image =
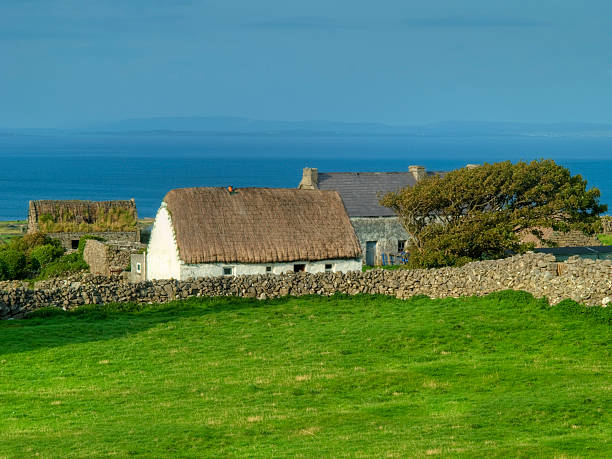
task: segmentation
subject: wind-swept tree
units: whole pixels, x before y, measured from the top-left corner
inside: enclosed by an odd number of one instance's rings
[[[607,210],[607,206],[599,203],[600,191],[596,188],[587,189],[587,182],[579,175],[571,175],[570,171],[551,160],[514,163],[509,161],[455,170],[441,176],[430,176],[418,181],[416,185],[384,195],[380,203],[394,210],[411,238],[409,243],[410,265],[414,267],[433,267],[462,264],[474,260],[502,257],[509,250],[519,252],[532,248],[529,244],[521,242],[520,233],[530,231],[542,240],[542,236],[537,228],[548,227],[562,231],[578,229],[590,235],[598,230],[600,224],[599,215]]]

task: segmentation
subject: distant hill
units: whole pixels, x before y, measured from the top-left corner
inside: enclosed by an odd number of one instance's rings
[[[497,136],[575,137],[612,137],[612,124],[592,123],[551,123],[477,122],[449,121],[419,125],[393,125],[372,122],[368,123],[343,122],[320,120],[290,121],[259,120],[237,117],[198,117],[166,117],[126,119],[114,122],[95,124],[74,129],[0,129],[0,135],[62,135],[100,133],[106,134],[117,133],[124,135],[138,134],[191,135],[239,134],[272,136],[276,135],[333,136],[410,136],[435,137]]]
[[[147,130],[211,132],[236,132],[253,133],[301,131],[316,132],[354,133],[365,132],[369,133],[392,134],[397,132],[398,128],[380,123],[352,123],[312,120],[314,121],[269,121],[235,117],[161,117],[159,118],[148,118],[128,119],[102,125],[92,128],[105,131],[143,131]]]
[[[105,132],[133,132],[156,131],[225,133],[276,134],[298,132],[302,133],[344,135],[396,135],[419,136],[497,136],[501,135],[522,136],[574,136],[578,135],[595,136],[612,136],[612,125],[591,123],[553,123],[471,122],[449,121],[423,125],[403,126],[380,123],[355,123],[320,120],[298,121],[269,121],[235,117],[160,117],[129,119],[93,126],[88,129]]]

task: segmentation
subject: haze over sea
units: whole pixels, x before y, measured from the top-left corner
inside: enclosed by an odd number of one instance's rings
[[[0,204],[0,220],[26,219],[29,199],[79,199],[102,200],[135,198],[140,217],[153,217],[165,194],[172,188],[196,186],[223,186],[296,187],[300,180],[303,166],[318,167],[320,171],[403,171],[413,164],[425,165],[428,170],[450,170],[470,163],[551,158],[587,179],[590,187],[598,187],[602,193],[601,202],[612,205],[612,137],[480,136],[378,136],[288,135],[176,134],[160,132],[143,134],[126,133],[28,135],[18,134],[0,135],[0,182],[2,193]]]

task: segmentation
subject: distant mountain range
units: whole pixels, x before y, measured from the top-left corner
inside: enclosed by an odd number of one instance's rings
[[[503,136],[574,137],[578,136],[591,137],[612,137],[612,124],[584,123],[552,123],[472,122],[449,121],[422,125],[404,126],[379,123],[355,123],[318,120],[306,121],[267,121],[236,117],[159,117],[129,119],[108,123],[95,124],[75,129],[0,129],[0,135],[17,135],[90,134],[94,133],[107,134],[116,133],[124,135],[136,134],[167,135],[214,135],[218,134],[255,135],[354,136],[434,136],[438,137],[487,136]]]

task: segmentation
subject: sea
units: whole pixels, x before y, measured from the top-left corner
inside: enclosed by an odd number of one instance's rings
[[[156,132],[152,133],[15,134],[0,134],[0,220],[19,220],[27,218],[28,200],[47,199],[85,199],[90,200],[135,199],[140,217],[153,217],[166,193],[173,188],[198,186],[271,187],[296,187],[300,181],[303,167],[316,167],[321,171],[406,171],[409,165],[422,165],[432,171],[443,171],[462,167],[467,164],[511,160],[553,159],[587,180],[589,187],[598,187],[601,192],[601,202],[612,205],[612,137],[545,136],[381,136],[194,134]]]

